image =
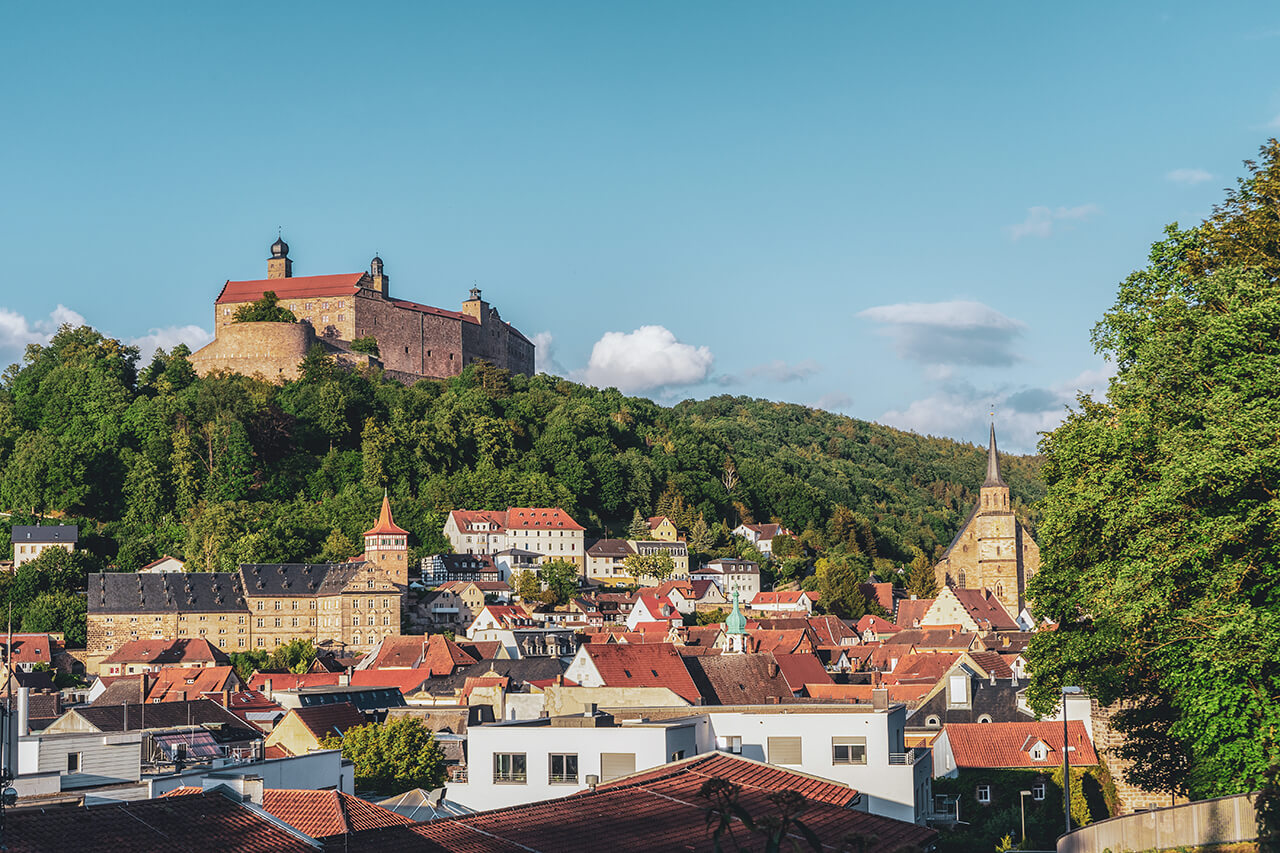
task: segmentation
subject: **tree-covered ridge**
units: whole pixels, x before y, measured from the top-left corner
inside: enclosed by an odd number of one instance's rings
[[[384,487],[420,554],[446,548],[440,533],[445,515],[452,508],[562,505],[595,534],[623,535],[636,512],[670,515],[682,529],[723,544],[729,528],[744,520],[783,522],[809,546],[833,547],[903,563],[947,544],[971,508],[984,472],[981,447],[928,438],[796,405],[725,396],[668,408],[609,389],[599,390],[547,375],[524,378],[479,363],[452,380],[400,385],[374,371],[352,372],[337,367],[317,348],[304,360],[300,379],[279,386],[238,375],[195,376],[183,347],[157,355],[139,371],[137,351],[86,327],[63,327],[46,346],[33,346],[0,382],[0,503],[20,520],[51,513],[81,519],[85,545],[121,569],[133,569],[164,553],[185,558],[194,570],[229,570],[242,561],[341,559],[358,553]],[[1030,503],[1040,495],[1036,458],[1006,457],[1005,474],[1019,500]]]

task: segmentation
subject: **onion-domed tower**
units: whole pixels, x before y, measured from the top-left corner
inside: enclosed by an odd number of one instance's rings
[[[288,278],[292,277],[292,263],[288,256],[289,245],[279,237],[270,247],[271,255],[268,261],[268,279]]]

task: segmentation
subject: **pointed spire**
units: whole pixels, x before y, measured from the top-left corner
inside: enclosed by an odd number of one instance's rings
[[[988,458],[986,478],[982,487],[997,486],[1006,486],[1005,482],[1001,479],[999,468],[999,462],[994,425],[992,422],[990,430],[990,438],[988,452]]]
[[[409,533],[396,525],[393,520],[388,496],[385,490],[378,522],[375,527],[365,532],[364,536],[387,534],[407,535]]]
[[[726,619],[726,633],[731,635],[736,634],[746,634],[746,617],[740,612],[739,605],[739,593],[735,590],[732,597],[732,611]]]

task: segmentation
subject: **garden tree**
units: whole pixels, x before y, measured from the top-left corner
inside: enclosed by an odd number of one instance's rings
[[[86,641],[86,629],[87,607],[84,595],[60,590],[39,593],[24,609],[21,622],[21,631],[37,633],[64,632],[66,643],[73,647],[83,647]]]
[[[512,577],[512,589],[524,600],[531,600],[538,597],[542,590],[540,582],[536,573],[526,569],[515,573]]]
[[[376,357],[380,355],[377,340],[371,336],[354,338],[350,343],[350,347],[352,351],[368,354]]]
[[[639,509],[634,509],[633,516],[627,531],[628,538],[636,540],[640,540],[647,539],[650,533],[650,529],[647,521]]]
[[[342,562],[356,555],[358,549],[341,529],[334,527],[326,538],[319,556],[321,562]]]
[[[340,749],[344,758],[354,762],[356,789],[388,796],[414,788],[432,790],[441,787],[446,779],[444,756],[431,731],[418,718],[402,717],[391,723],[374,723],[349,729],[342,737],[329,735],[323,743],[325,749]]]
[[[578,591],[579,568],[576,564],[562,560],[553,560],[542,563],[537,570],[537,581],[553,594],[553,599],[547,603],[560,604],[567,603]]]
[[[791,557],[799,557],[803,556],[804,548],[798,539],[789,535],[782,534],[774,537],[771,543],[771,553],[773,557],[780,559]]]
[[[233,315],[233,321],[238,323],[245,322],[273,322],[296,323],[298,319],[291,311],[279,305],[278,295],[273,291],[265,291],[260,299],[237,308]]]
[[[316,658],[316,649],[311,640],[303,639],[294,639],[275,648],[270,654],[262,671],[304,673]]]
[[[264,650],[255,650],[241,652],[231,652],[229,657],[236,674],[244,684],[248,685],[254,672],[265,671],[267,667],[268,653]]]
[[[715,547],[715,537],[703,516],[698,514],[688,532],[688,548],[691,553],[700,555],[709,553]]]
[[[911,562],[907,572],[905,584],[907,591],[919,599],[934,598],[938,593],[936,574],[932,561],[922,552],[918,552]]]
[[[1280,421],[1280,280],[1280,146],[1274,139],[1206,223],[1189,230],[1171,226],[1151,250],[1149,264],[1122,282],[1115,304],[1094,329],[1094,343],[1118,368],[1104,401],[1081,396],[1078,409],[1042,441],[1048,490],[1039,531],[1042,564],[1029,589],[1038,615],[1059,623],[1057,631],[1037,633],[1030,646],[1033,706],[1043,712],[1056,704],[1060,685],[1078,683],[1103,703],[1124,703],[1112,722],[1130,739],[1121,755],[1136,762],[1127,777],[1153,790],[1179,790],[1197,799],[1251,790],[1266,772],[1280,722],[1280,545],[1275,520],[1280,514],[1280,439],[1274,425]]]
[[[649,554],[628,554],[623,560],[628,574],[637,579],[650,578],[659,583],[669,579],[675,571],[674,559],[665,550]]]
[[[818,580],[818,590],[821,595],[820,604],[823,610],[844,619],[857,620],[871,611],[872,606],[862,589],[862,584],[866,582],[868,576],[866,568],[858,559],[847,555],[834,555],[817,559],[815,566],[815,574]]]

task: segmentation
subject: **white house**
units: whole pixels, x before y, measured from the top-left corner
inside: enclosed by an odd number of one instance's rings
[[[588,711],[582,715],[509,722],[469,727],[467,734],[467,771],[465,781],[452,780],[448,787],[450,799],[468,808],[482,811],[563,797],[592,787],[595,783],[604,782],[690,756],[697,752],[699,726],[707,728],[705,718],[697,717],[659,722],[615,723],[613,717]]]
[[[697,571],[690,574],[691,581],[708,580],[714,582],[726,598],[731,598],[733,593],[737,592],[741,601],[750,601],[761,591],[760,572],[758,564],[748,560],[722,558],[710,561]]]
[[[168,555],[164,555],[152,562],[138,569],[138,573],[180,573],[186,570],[184,562]]]
[[[642,593],[638,597],[627,617],[626,625],[628,629],[634,631],[640,623],[662,622],[678,625],[684,623],[680,612],[667,596],[659,596],[649,593]]]
[[[777,536],[781,535],[794,536],[793,532],[780,524],[770,523],[768,524],[742,524],[733,530],[732,534],[746,539],[764,555],[772,555],[772,540]]]
[[[493,555],[506,550],[515,549],[537,553],[549,560],[563,560],[572,562],[585,570],[585,529],[561,508],[512,508],[502,511],[475,511],[457,510],[450,512],[443,529],[455,553]]]
[[[806,616],[811,615],[819,596],[817,592],[801,590],[793,591],[758,592],[750,601],[749,605],[752,610],[774,613],[783,613]]]

